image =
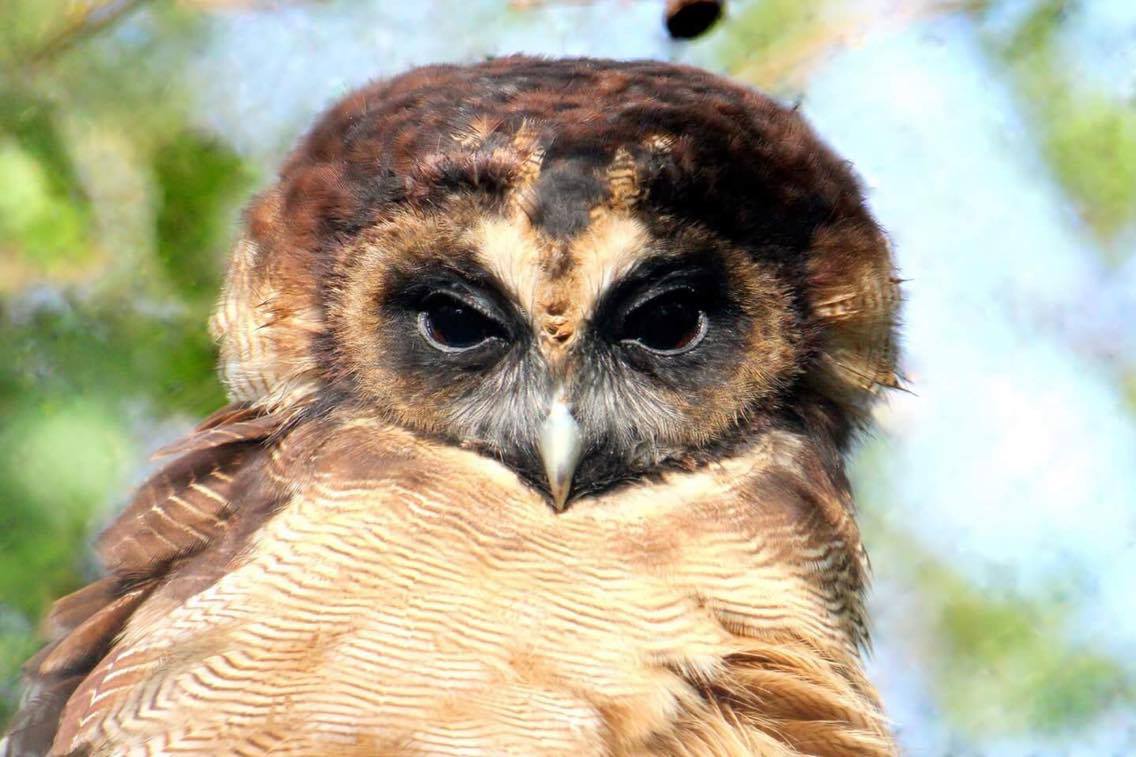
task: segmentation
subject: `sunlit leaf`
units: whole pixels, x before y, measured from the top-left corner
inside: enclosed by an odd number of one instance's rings
[[[156,230],[157,234],[157,255],[171,281],[183,296],[213,300],[219,288],[224,255],[231,240],[237,205],[251,187],[252,174],[242,159],[229,147],[218,140],[192,131],[185,131],[174,136],[156,150],[153,167],[158,186]]]

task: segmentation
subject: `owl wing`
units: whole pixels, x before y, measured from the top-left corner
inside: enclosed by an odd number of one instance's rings
[[[135,610],[160,585],[168,585],[176,575],[177,589],[187,593],[211,580],[224,565],[223,555],[235,550],[241,538],[239,524],[248,517],[270,512],[274,500],[269,491],[249,491],[241,473],[266,455],[264,442],[282,426],[279,419],[236,403],[216,412],[184,439],[156,453],[175,458],[142,485],[127,508],[99,538],[96,549],[108,575],[55,602],[45,623],[50,642],[24,666],[26,693],[4,739],[0,741],[0,753],[7,755],[42,755],[49,751],[58,731],[75,727],[59,721],[65,704],[113,647]]]

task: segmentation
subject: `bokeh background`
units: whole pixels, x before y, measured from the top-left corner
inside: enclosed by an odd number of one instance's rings
[[[37,623],[50,601],[95,575],[90,539],[149,470],[148,453],[224,402],[205,325],[240,208],[322,106],[368,79],[434,61],[468,61],[512,51],[689,61],[733,76],[798,105],[828,142],[855,164],[895,250],[906,286],[904,371],[909,391],[892,394],[878,412],[881,430],[863,443],[853,469],[873,571],[874,648],[870,663],[906,753],[934,755],[1136,754],[1136,3],[1126,0],[735,0],[713,32],[693,43],[672,43],[662,28],[662,0],[383,0],[266,2],[211,0],[0,0],[0,723],[18,700],[18,666],[37,646]]]

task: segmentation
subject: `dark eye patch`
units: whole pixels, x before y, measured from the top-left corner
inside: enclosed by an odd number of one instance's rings
[[[671,357],[693,353],[715,329],[722,327],[730,309],[727,284],[720,260],[713,254],[676,259],[671,257],[648,260],[630,273],[607,294],[597,309],[594,321],[600,334],[610,343],[625,346],[654,362],[661,357]]]
[[[694,289],[683,285],[652,294],[632,307],[625,315],[617,331],[618,340],[641,346],[654,353],[661,355],[677,355],[695,348],[704,339],[709,327],[709,319],[703,297]]]
[[[503,324],[469,301],[448,292],[436,291],[425,297],[418,313],[417,321],[420,332],[432,346],[444,352],[462,352],[482,346],[491,340],[508,340],[508,332]]]
[[[440,385],[448,385],[462,377],[491,368],[505,356],[514,352],[513,347],[525,341],[530,330],[521,312],[503,292],[498,282],[476,262],[458,254],[452,254],[445,259],[426,266],[409,266],[389,273],[382,300],[376,305],[385,311],[391,342],[387,354],[407,372],[419,372]]]

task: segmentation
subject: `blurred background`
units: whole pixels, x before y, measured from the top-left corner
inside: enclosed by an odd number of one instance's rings
[[[936,755],[1136,755],[1136,4],[1130,0],[734,0],[714,30],[692,43],[671,42],[663,26],[662,0],[362,0],[270,2],[211,0],[0,0],[0,723],[18,701],[18,664],[37,648],[37,623],[50,601],[95,575],[90,539],[149,471],[148,454],[224,402],[205,325],[240,209],[319,110],[362,81],[433,61],[470,61],[507,52],[671,59],[717,69],[799,106],[824,138],[857,167],[877,216],[891,235],[906,289],[904,370],[910,392],[892,394],[879,411],[880,430],[860,447],[853,471],[873,568],[874,649],[869,662],[906,753]]]

